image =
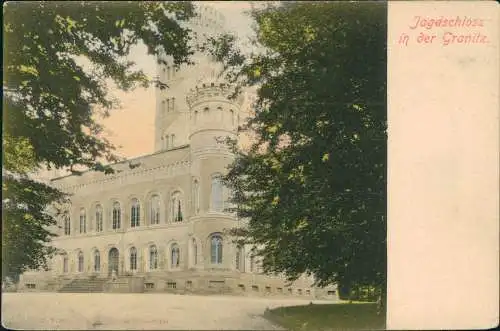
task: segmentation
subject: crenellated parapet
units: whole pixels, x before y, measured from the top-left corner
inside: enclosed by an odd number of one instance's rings
[[[194,28],[198,28],[201,30],[208,30],[206,29],[220,31],[224,29],[225,23],[225,17],[221,13],[211,6],[207,5],[199,4],[201,5],[196,6],[196,11],[198,15],[190,21],[190,25]]]
[[[222,82],[210,82],[200,84],[193,88],[187,93],[186,100],[190,108],[195,108],[201,104],[209,101],[215,99],[219,99],[222,101],[229,101],[231,96],[234,92],[234,88],[230,85]]]

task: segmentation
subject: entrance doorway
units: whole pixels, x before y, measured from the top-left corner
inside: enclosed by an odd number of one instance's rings
[[[111,275],[113,270],[115,270],[115,271],[118,276],[119,268],[119,252],[117,248],[111,248],[109,252],[108,270],[108,274]]]

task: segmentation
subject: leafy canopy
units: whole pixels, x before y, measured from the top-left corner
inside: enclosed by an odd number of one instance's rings
[[[256,25],[256,47],[264,51],[246,56],[234,46],[232,38],[214,52],[226,65],[229,78],[243,86],[258,86],[256,113],[241,129],[254,132],[257,137],[248,151],[238,151],[225,181],[234,194],[237,215],[246,221],[244,226],[231,231],[243,243],[251,243],[257,247],[256,254],[262,256],[265,272],[285,273],[291,281],[303,273],[313,273],[319,285],[339,283],[376,286],[384,290],[386,266],[386,4],[377,2],[302,2],[282,4],[252,11]]]
[[[189,58],[193,53],[190,31],[178,23],[194,16],[194,8],[190,2],[138,2],[134,1],[106,2],[39,2],[9,2],[4,7],[4,76],[3,80],[4,96],[3,104],[4,114],[3,129],[2,214],[2,279],[9,277],[15,278],[25,270],[47,266],[47,259],[54,251],[50,246],[50,239],[55,235],[49,228],[56,225],[59,212],[48,208],[62,203],[67,196],[45,184],[31,179],[30,174],[41,167],[58,169],[80,167],[102,171],[111,171],[110,167],[102,165],[101,160],[112,162],[118,160],[112,144],[101,135],[103,128],[95,119],[107,115],[117,104],[109,95],[108,81],[127,92],[138,86],[146,87],[154,83],[164,88],[168,83],[150,79],[127,58],[132,47],[140,42],[146,45],[149,54],[160,55],[159,62],[169,55],[176,66],[190,62]],[[88,63],[88,68],[83,67],[82,61]]]

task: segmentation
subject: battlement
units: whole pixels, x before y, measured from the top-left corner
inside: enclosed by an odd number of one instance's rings
[[[197,16],[190,21],[190,25],[194,27],[198,27],[204,30],[206,29],[215,30],[222,30],[225,25],[225,17],[218,11],[214,8],[210,6],[199,4],[196,9]]]
[[[207,83],[203,83],[198,85],[187,93],[186,100],[190,108],[196,107],[199,104],[207,101],[210,99],[218,98],[227,99],[234,93],[234,88],[230,85],[226,83],[218,82],[209,82]]]

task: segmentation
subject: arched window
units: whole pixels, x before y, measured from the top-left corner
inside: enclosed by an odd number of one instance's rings
[[[183,218],[181,195],[181,193],[177,191],[172,194],[171,201],[171,218],[172,222],[182,222]]]
[[[174,268],[178,268],[180,264],[180,253],[179,246],[176,244],[172,244],[171,249],[171,267]]]
[[[175,97],[172,97],[172,99],[171,106],[173,111],[175,111]],[[172,68],[172,74],[176,73],[175,72],[174,68],[173,70]]]
[[[211,263],[214,264],[221,264],[222,262],[222,243],[223,245],[222,237],[218,234],[216,234],[211,236]]]
[[[212,176],[211,195],[211,210],[214,211],[218,212],[222,212],[223,208],[223,191],[222,178],[220,174],[216,174]]]
[[[235,121],[234,112],[232,109],[230,110],[231,122],[231,123],[233,127],[235,123],[234,123]]]
[[[243,247],[241,246],[237,246],[236,251],[235,262],[236,270],[238,270],[242,272],[244,272],[244,256]]]
[[[103,230],[103,209],[101,205],[97,205],[95,210],[96,226],[96,232],[102,232]]]
[[[130,248],[130,270],[133,271],[137,270],[137,250],[135,247],[131,247],[133,248]]]
[[[64,218],[64,234],[66,235],[70,235],[71,233],[71,222],[70,217],[69,215],[65,215]]]
[[[80,233],[86,233],[86,212],[84,208],[80,209]]]
[[[63,273],[68,273],[69,266],[69,262],[68,257],[66,253],[64,253],[63,256]]]
[[[78,272],[83,272],[84,270],[84,256],[82,251],[81,250],[78,254]]]
[[[175,139],[175,135],[173,133],[171,136],[171,147],[172,149],[175,145],[174,144]]]
[[[133,198],[135,199],[132,199],[131,208],[131,227],[136,227],[140,226],[140,204],[138,200],[138,199]]]
[[[193,265],[197,265],[198,261],[198,254],[197,243],[195,238],[192,238],[192,257]]]
[[[161,208],[160,203],[160,199],[158,195],[154,195],[151,197],[150,204],[150,224],[159,224],[160,222],[160,212]]]
[[[94,253],[94,272],[99,272],[100,270],[100,254],[98,250],[95,250]]]
[[[194,214],[198,214],[200,209],[200,190],[199,183],[197,179],[196,178],[193,182],[193,204]]]
[[[120,229],[121,225],[121,207],[119,202],[115,202],[113,203],[112,216],[112,229]]]
[[[158,269],[158,254],[157,249],[155,245],[151,245],[149,248],[149,268],[150,270],[154,270]]]

